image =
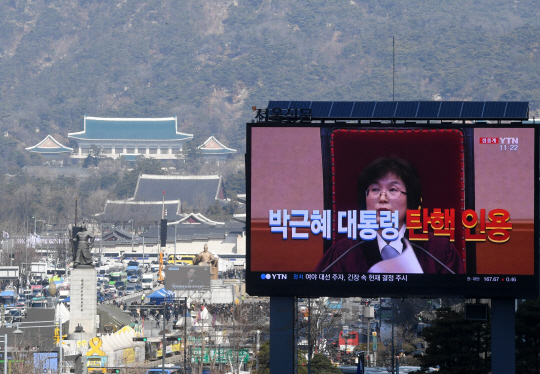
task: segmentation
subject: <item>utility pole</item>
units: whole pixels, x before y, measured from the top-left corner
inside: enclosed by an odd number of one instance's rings
[[[311,374],[311,357],[312,353],[311,338],[311,298],[308,298],[308,374]]]
[[[184,373],[186,372],[187,344],[187,316],[188,308],[187,301],[187,297],[184,297],[185,302],[184,315]]]
[[[364,305],[364,318],[367,319],[367,354],[366,367],[369,367],[370,359],[369,353],[370,335],[370,322],[373,317],[374,319],[374,310],[373,306],[368,305]]]
[[[395,301],[393,297],[392,300],[392,327],[391,331],[392,335],[391,354],[392,359],[391,362],[392,369],[392,373],[394,373],[395,349],[394,351],[394,333],[395,313]]]
[[[100,264],[101,264],[103,252],[102,251],[103,233],[103,223],[101,223],[100,226],[100,247],[99,249],[100,253],[99,257]]]
[[[163,321],[162,326],[162,335],[163,343],[162,356],[162,374],[165,374],[166,350],[167,345],[166,336],[166,321],[165,317],[166,307],[166,298],[164,298],[163,302],[162,321]]]

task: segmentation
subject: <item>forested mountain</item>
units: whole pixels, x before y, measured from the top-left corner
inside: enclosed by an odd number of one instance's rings
[[[527,100],[535,112],[539,103],[539,54],[540,8],[535,0],[455,0],[440,2],[428,0],[129,0],[5,0],[0,3],[0,127],[26,146],[32,145],[49,133],[66,143],[67,132],[82,130],[84,113],[91,116],[152,117],[178,115],[181,131],[191,132],[201,139],[213,134],[232,148],[244,149],[244,123],[254,117],[250,106],[265,106],[270,99],[329,100],[388,100],[392,98],[392,35],[396,41],[396,100],[429,100],[439,96],[444,100]]]

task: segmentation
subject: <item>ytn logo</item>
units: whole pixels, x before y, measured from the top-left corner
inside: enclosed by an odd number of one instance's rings
[[[271,279],[286,280],[287,278],[287,274],[261,274],[261,279]]]

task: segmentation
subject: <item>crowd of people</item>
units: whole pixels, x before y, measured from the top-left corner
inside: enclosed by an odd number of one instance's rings
[[[205,314],[207,319],[211,319],[213,323],[217,322],[222,325],[230,325],[236,323],[252,323],[259,320],[269,310],[269,306],[268,302],[251,303],[239,303],[215,304],[204,302],[194,302],[187,304],[187,314],[185,302],[166,302],[164,309],[162,304],[157,305],[153,302],[147,303],[143,297],[140,301],[134,301],[130,303],[123,301],[113,301],[113,305],[117,306],[123,310],[129,310],[132,317],[137,320],[143,322],[149,320],[153,320],[159,328],[163,322],[163,311],[165,310],[165,320],[166,324],[175,323],[185,315],[194,318],[194,321],[201,320]],[[149,307],[155,305],[155,308]]]
[[[223,271],[218,273],[219,279],[245,279],[245,269],[240,270],[234,269],[230,269],[232,270]]]

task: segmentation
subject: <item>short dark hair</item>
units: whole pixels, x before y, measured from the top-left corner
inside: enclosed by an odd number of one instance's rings
[[[366,192],[369,186],[388,174],[392,173],[399,177],[404,183],[407,190],[407,209],[418,209],[421,202],[421,187],[419,175],[415,166],[410,162],[395,156],[390,157],[382,157],[375,160],[364,168],[358,179],[357,188],[359,210],[366,210]]]

